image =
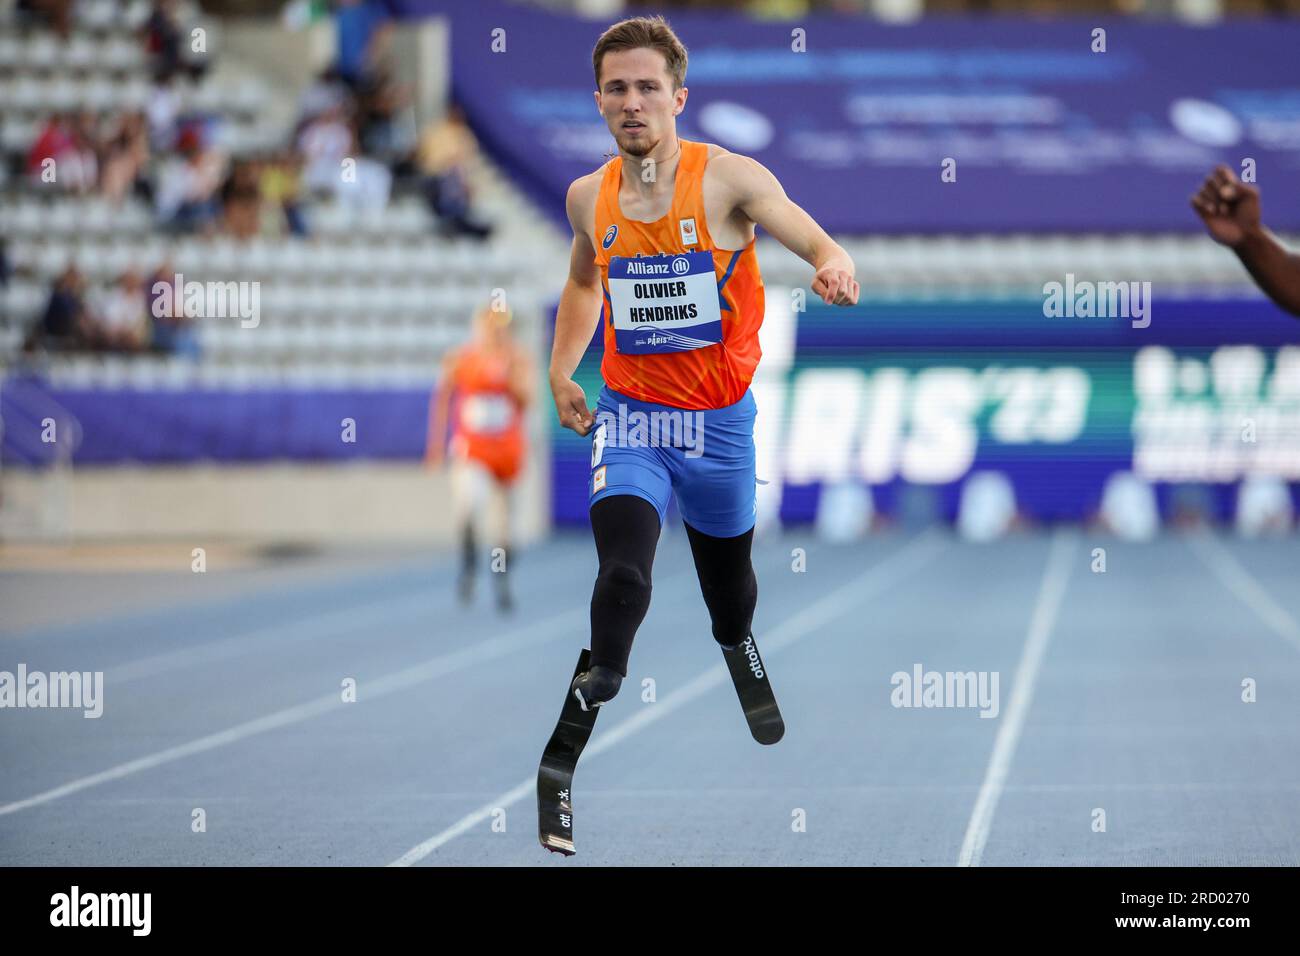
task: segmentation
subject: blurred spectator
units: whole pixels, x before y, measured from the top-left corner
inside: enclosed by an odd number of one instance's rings
[[[181,67],[181,30],[176,18],[176,0],[155,0],[152,10],[142,29],[146,52],[151,56],[155,78],[171,79]]]
[[[92,344],[94,339],[93,327],[84,302],[85,280],[75,265],[69,265],[55,281],[43,315],[30,332],[24,344],[24,351],[31,351],[38,348],[69,350],[86,347]]]
[[[338,201],[355,208],[383,208],[387,204],[391,190],[392,174],[386,166],[361,154],[353,129],[345,119],[343,107],[332,107],[308,124],[299,138],[299,149],[303,157],[304,168],[303,183],[309,191],[331,195]]]
[[[75,118],[67,114],[56,114],[48,119],[27,154],[25,170],[35,183],[82,194],[97,190],[117,204],[134,188],[147,196],[150,190],[146,176],[150,155],[143,114],[125,113],[108,116],[104,121],[109,132],[101,137],[95,115],[86,110]]]
[[[120,115],[114,119],[114,126],[104,144],[103,172],[101,178],[101,193],[117,204],[132,190],[136,189],[147,194],[149,189],[144,177],[150,155],[149,144],[144,115],[136,112]]]
[[[148,303],[140,274],[134,270],[129,270],[119,278],[118,282],[99,298],[97,312],[94,320],[96,344],[101,348],[114,351],[134,352],[143,350],[149,339]]]
[[[358,154],[355,159],[355,169],[352,174],[339,177],[336,187],[336,199],[343,205],[356,209],[376,210],[385,208],[389,201],[392,185],[392,173],[385,163]]]
[[[97,118],[93,112],[84,109],[77,117],[72,126],[73,147],[77,160],[73,165],[77,178],[67,187],[81,193],[91,192],[97,187],[99,180],[99,142]]]
[[[19,20],[25,20],[29,24],[43,24],[58,33],[62,39],[67,39],[71,33],[73,4],[72,0],[18,0],[16,10]]]
[[[300,96],[298,103],[299,118],[297,132],[301,133],[302,128],[331,109],[339,108],[346,110],[350,100],[350,91],[342,81],[335,67],[330,67],[319,74]]]
[[[193,50],[188,42],[190,38],[179,17],[176,0],[155,0],[151,13],[142,28],[145,48],[151,59],[154,76],[158,80],[168,80],[182,72],[197,80],[206,70],[208,65],[206,48],[202,52]]]
[[[54,160],[56,165],[60,157],[69,153],[73,147],[73,137],[70,123],[64,114],[56,113],[49,117],[40,131],[27,156],[25,171],[39,182],[46,167],[46,160]]]
[[[67,114],[54,114],[45,124],[28,153],[25,169],[37,184],[50,184],[65,190],[82,193],[92,190],[97,185],[98,165],[93,144],[93,133],[88,127],[94,123],[88,113],[75,120]]]
[[[145,288],[148,305],[148,314],[152,324],[151,340],[153,349],[160,352],[197,357],[199,353],[199,346],[192,320],[185,315],[182,290],[176,288],[176,276],[173,264],[168,260],[161,264],[145,282]]]
[[[178,130],[178,119],[181,105],[180,96],[174,81],[169,76],[156,81],[150,92],[146,108],[151,143],[154,149],[161,152],[170,151],[175,147]]]
[[[377,34],[382,37],[389,20],[389,14],[385,4],[379,0],[336,0],[335,19],[337,43],[337,54],[335,67],[340,78],[346,83],[355,87],[361,81],[371,62],[372,48]]]
[[[209,230],[219,216],[220,210],[217,193],[222,184],[225,164],[224,157],[202,145],[198,132],[191,128],[182,133],[178,141],[179,156],[167,160],[159,174],[155,194],[155,203],[159,219],[173,230],[180,232]]]
[[[262,201],[260,164],[250,160],[241,160],[233,163],[229,173],[221,189],[221,197],[224,219],[224,230],[238,239],[247,240],[259,234],[261,226],[261,209]]]
[[[385,25],[372,32],[363,68],[351,81],[356,98],[359,139],[365,151],[389,162],[409,157],[415,149],[416,133],[413,117],[409,110],[413,98],[410,88],[395,80],[392,47],[393,30],[390,25]]]
[[[380,149],[401,155],[404,141],[395,115],[409,103],[409,93],[389,81],[385,72],[358,79],[358,94],[334,80],[337,70],[324,72],[301,99],[302,119],[296,145],[302,160],[301,185],[310,192],[334,197],[339,202],[354,208],[376,209],[386,207],[391,193],[393,176],[387,164],[369,155]],[[284,208],[291,230],[298,233],[303,227],[294,205]],[[359,140],[358,123],[364,124],[364,133],[372,138],[369,146]],[[404,150],[409,154],[412,144],[408,133]]]
[[[442,120],[430,124],[422,135],[417,156],[417,167],[423,178],[424,192],[432,210],[442,221],[444,229],[453,234],[465,234],[482,240],[491,234],[491,228],[476,221],[471,214],[471,173],[478,158],[478,144],[459,106],[452,105]]]
[[[343,171],[343,160],[355,157],[352,149],[354,137],[346,118],[345,106],[339,105],[329,107],[304,127],[298,139],[298,150],[302,154],[304,166],[303,183],[309,191],[333,194],[337,191]]]
[[[262,230],[264,234],[279,235],[286,231],[296,236],[305,236],[307,231],[299,205],[299,198],[301,187],[301,164],[291,150],[283,150],[262,165],[260,189],[263,200],[263,219]]]
[[[371,70],[358,86],[359,114],[359,136],[362,148],[367,153],[391,163],[410,157],[416,146],[415,128],[409,107],[412,101],[411,90],[394,81],[387,67]]]

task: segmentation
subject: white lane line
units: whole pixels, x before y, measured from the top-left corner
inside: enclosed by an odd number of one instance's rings
[[[445,594],[426,589],[338,609],[314,612],[300,616],[286,617],[282,622],[261,627],[225,638],[219,638],[132,660],[105,670],[105,684],[118,686],[137,680],[234,657],[251,650],[294,643],[302,640],[336,636],[360,629],[372,632],[377,621],[429,612],[436,616],[445,613],[450,606]]]
[[[438,613],[446,610],[445,602],[440,604],[434,595],[424,593],[372,602],[340,610],[314,613],[225,638],[221,638],[133,660],[111,668],[105,674],[105,684],[118,685],[240,655],[248,651],[291,644],[302,640],[338,636],[361,629],[372,634],[377,620],[387,620],[425,612]]]
[[[0,816],[43,804],[86,789],[263,733],[319,716],[342,704],[341,696],[336,692],[255,719],[207,736],[130,761],[20,800],[0,805]],[[566,611],[494,638],[483,639],[458,651],[444,654],[382,677],[359,684],[358,702],[378,698],[475,665],[514,653],[523,648],[572,633],[587,622],[589,610],[586,606]],[[670,588],[696,576],[693,568],[673,575],[664,583]]]
[[[196,754],[212,750],[252,736],[307,720],[345,706],[339,692],[334,692],[171,748],[141,757],[26,798],[0,806],[0,816],[54,801],[68,795]],[[431,658],[417,664],[375,679],[363,679],[358,686],[358,702],[373,700],[469,667],[514,653],[522,648],[571,634],[587,618],[588,610],[584,608],[566,611],[494,638],[482,639],[463,649]]]
[[[12,639],[26,645],[37,646],[52,638],[62,640],[100,639],[103,635],[95,626],[106,620],[109,627],[124,631],[132,627],[160,631],[170,618],[184,614],[210,618],[222,616],[227,608],[239,602],[268,601],[297,593],[298,605],[312,602],[318,593],[336,593],[344,587],[367,584],[382,575],[363,566],[350,572],[344,569],[319,569],[317,574],[306,568],[284,573],[293,575],[279,585],[235,585],[230,591],[215,595],[195,594],[186,596],[172,595],[151,606],[110,608],[97,616],[32,623],[12,630],[0,625],[0,641]],[[430,568],[427,559],[403,558],[384,565],[383,579],[390,580],[393,574],[415,576],[420,572],[437,575],[454,573],[456,565],[439,562]],[[420,583],[412,582],[405,594],[419,593]],[[123,588],[129,583],[129,575],[123,575]]]
[[[899,550],[852,580],[795,613],[765,635],[758,635],[764,660],[832,621],[863,601],[880,593],[921,567],[946,547],[939,536],[927,532],[910,541]],[[583,765],[638,731],[666,717],[730,678],[724,663],[719,662],[664,698],[652,708],[645,708],[595,739],[582,753]],[[496,808],[505,808],[536,792],[536,775],[535,771],[514,787],[463,817],[451,826],[410,849],[388,866],[409,866],[425,858],[452,840],[487,820]]]
[[[1224,585],[1255,613],[1258,617],[1281,637],[1300,650],[1300,626],[1288,612],[1274,601],[1264,588],[1239,562],[1212,533],[1190,535],[1187,539],[1190,547],[1215,574]]]
[[[105,670],[105,684],[114,686],[187,668],[235,657],[248,651],[294,643],[307,639],[340,636],[359,629],[372,632],[378,620],[397,619],[426,612],[435,616],[448,612],[450,605],[445,595],[425,590],[377,600],[363,604],[287,618],[283,622],[262,627],[224,638],[219,638],[128,661]]]
[[[990,759],[964,838],[957,865],[978,867],[1033,696],[1034,686],[1065,592],[1077,539],[1075,534],[1058,530],[1054,536],[1022,652],[1012,684],[1012,698],[996,736]]]

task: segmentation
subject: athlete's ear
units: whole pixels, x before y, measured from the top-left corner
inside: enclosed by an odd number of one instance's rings
[[[601,103],[601,92],[598,90],[593,91],[595,102],[598,110],[603,116],[603,109]]]
[[[689,91],[687,87],[681,87],[674,95],[676,106],[675,105],[674,115],[679,115],[684,109]]]

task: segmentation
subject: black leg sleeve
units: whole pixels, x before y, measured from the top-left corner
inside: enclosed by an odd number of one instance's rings
[[[651,595],[651,572],[660,530],[658,514],[653,505],[636,495],[610,495],[596,502],[589,511],[599,560],[599,568],[591,602],[591,665],[602,664],[625,677],[633,639],[648,609]]]
[[[710,614],[714,639],[720,645],[730,646],[742,642],[749,635],[757,599],[757,583],[751,562],[752,528],[741,535],[727,538],[711,536],[693,528],[684,522],[688,535],[703,597]]]

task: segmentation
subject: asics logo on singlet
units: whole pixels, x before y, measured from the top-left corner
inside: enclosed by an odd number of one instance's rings
[[[613,243],[617,235],[618,229],[617,224],[613,224],[608,227],[603,237],[602,242],[602,247],[608,250]]]
[[[742,650],[747,655],[750,670],[756,678],[761,679],[765,676],[757,650],[752,635],[742,643]]]

